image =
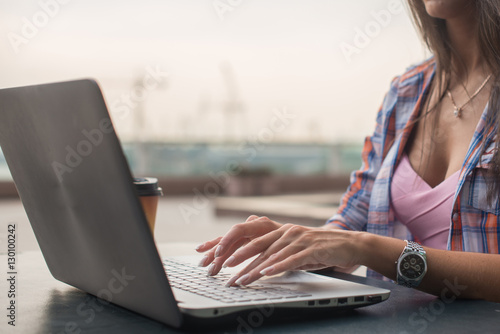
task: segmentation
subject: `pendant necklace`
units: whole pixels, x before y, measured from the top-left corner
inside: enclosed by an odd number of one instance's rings
[[[469,98],[466,102],[459,107],[457,106],[453,97],[449,89],[447,89],[447,94],[451,101],[454,107],[454,112],[453,110],[454,116],[459,119],[462,115],[463,108],[469,103],[471,102],[473,98],[479,94],[479,93],[484,87],[491,77],[492,75],[491,73],[483,82],[477,90]]]

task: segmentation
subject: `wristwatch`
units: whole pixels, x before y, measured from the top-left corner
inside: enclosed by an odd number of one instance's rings
[[[397,284],[412,288],[417,287],[421,282],[427,271],[426,253],[422,246],[416,242],[405,240],[407,244],[400,256],[397,262]]]

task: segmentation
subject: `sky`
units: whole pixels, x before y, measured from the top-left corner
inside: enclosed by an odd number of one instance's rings
[[[249,140],[266,136],[268,140],[293,142],[359,143],[372,132],[377,111],[393,77],[429,56],[416,34],[405,5],[399,0],[363,0],[351,1],[325,0],[168,0],[116,1],[112,0],[0,0],[0,88],[93,77],[100,84],[117,131],[122,140],[169,141],[196,141]],[[287,121],[276,125],[279,115],[288,115]]]

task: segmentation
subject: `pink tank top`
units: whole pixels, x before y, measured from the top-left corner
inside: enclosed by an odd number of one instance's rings
[[[432,189],[413,169],[410,163],[408,156],[404,154],[394,173],[391,188],[392,206],[397,220],[406,226],[416,239],[420,243],[431,248],[446,249],[450,226],[450,220],[454,196],[458,182],[459,174],[459,170]]]

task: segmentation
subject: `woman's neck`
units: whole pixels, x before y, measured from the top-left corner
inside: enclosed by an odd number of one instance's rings
[[[447,32],[452,46],[458,56],[454,55],[455,58],[452,64],[455,74],[459,80],[467,80],[468,77],[473,74],[478,75],[488,75],[486,70],[484,58],[482,57],[477,33],[477,22],[474,10],[470,10],[463,14],[463,15],[447,19],[446,24]]]

